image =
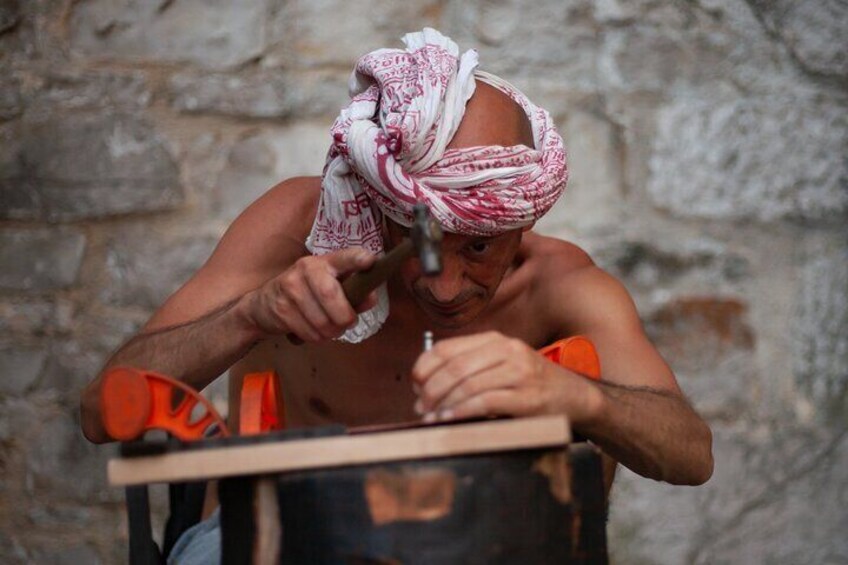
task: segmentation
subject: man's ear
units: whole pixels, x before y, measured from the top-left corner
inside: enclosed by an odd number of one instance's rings
[[[534,222],[522,228],[521,227],[522,233],[525,233],[532,230],[535,225],[535,222]]]

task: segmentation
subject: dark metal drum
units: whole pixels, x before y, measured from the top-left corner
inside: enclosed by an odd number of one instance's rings
[[[599,454],[588,444],[576,444],[564,449],[537,449],[288,473],[276,476],[228,478],[220,482],[224,563],[273,562],[296,564],[487,564],[606,563],[605,503]],[[274,555],[256,555],[259,549]]]

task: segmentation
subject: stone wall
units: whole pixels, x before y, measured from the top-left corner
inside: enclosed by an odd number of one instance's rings
[[[346,77],[357,55],[381,46],[397,46],[401,34],[430,24],[480,52],[484,67],[515,83],[554,114],[569,147],[572,178],[565,196],[540,228],[576,242],[631,289],[648,331],[715,432],[716,474],[704,488],[669,487],[622,471],[613,496],[610,533],[615,563],[832,563],[848,561],[848,165],[848,5],[838,0],[800,2],[751,0],[571,0],[567,1],[391,0],[0,0],[0,562],[122,563],[127,539],[121,492],[105,485],[105,463],[113,449],[88,445],[78,430],[77,395],[111,350],[139,328],[156,306],[205,260],[231,219],[280,178],[320,171],[328,141],[327,129],[346,96]],[[221,404],[222,386],[208,393]]]

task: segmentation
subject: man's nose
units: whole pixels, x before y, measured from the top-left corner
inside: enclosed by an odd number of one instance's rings
[[[427,277],[427,285],[430,292],[435,299],[441,303],[451,303],[462,293],[464,276],[464,270],[460,261],[454,258],[443,256],[442,260],[443,264],[442,272],[438,276]]]

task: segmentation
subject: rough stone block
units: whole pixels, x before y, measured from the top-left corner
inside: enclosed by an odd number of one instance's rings
[[[848,249],[843,242],[833,242],[829,247],[817,249],[803,262],[800,279],[800,287],[795,318],[791,324],[793,337],[792,341],[795,354],[794,372],[799,386],[814,402],[818,408],[836,418],[843,418],[848,406]]]
[[[33,501],[48,500],[56,504],[66,501],[96,508],[98,504],[115,503],[122,499],[121,490],[107,488],[105,478],[106,462],[113,451],[86,442],[80,430],[78,419],[78,396],[63,405],[55,393],[48,391],[36,391],[26,397],[8,397],[0,402],[0,460],[4,467],[4,481],[0,483],[0,489],[8,489],[3,495],[17,510],[18,532],[31,533],[32,522],[27,519],[29,513],[38,506]],[[5,516],[0,512],[0,521]]]
[[[88,544],[77,544],[70,546],[66,546],[63,544],[53,548],[43,547],[35,550],[32,557],[34,561],[46,565],[74,565],[83,564],[98,565],[103,562],[94,547]]]
[[[3,0],[0,4],[0,35],[13,29],[20,21],[21,17],[20,12],[20,8],[18,0]]]
[[[76,282],[86,245],[86,237],[77,230],[67,229],[4,229],[0,233],[0,288],[19,290],[46,291],[69,287]]]
[[[743,280],[750,275],[751,267],[747,259],[727,249],[724,244],[710,238],[675,238],[671,236],[637,239],[618,237],[613,241],[602,246],[592,255],[598,264],[627,283],[628,287],[640,291],[649,292],[658,288],[667,288],[670,284],[679,282],[686,277],[718,282]]]
[[[177,74],[172,77],[169,84],[174,108],[187,113],[205,113],[266,118],[289,116],[292,111],[294,94],[292,86],[280,72],[247,76],[220,74]]]
[[[680,297],[653,313],[646,323],[646,331],[660,350],[677,364],[696,370],[710,370],[710,365],[725,351],[733,349],[751,350],[754,345],[754,333],[746,319],[747,305],[738,299],[701,296]]]
[[[629,90],[648,90],[661,91],[675,84],[700,84],[720,77],[724,69],[722,63],[726,58],[731,47],[727,42],[700,30],[690,31],[681,28],[665,27],[654,28],[634,25],[619,29],[611,29],[606,36],[599,58],[598,80],[607,88]]]
[[[848,77],[848,42],[846,42],[846,30],[848,30],[848,5],[838,0],[827,0],[816,2],[792,2],[788,0],[754,0],[749,3],[770,31],[778,36],[805,68],[812,72],[843,77]]]
[[[23,395],[34,385],[44,368],[46,357],[46,352],[43,348],[15,347],[10,349],[0,349],[0,388],[0,394],[18,396]]]
[[[0,302],[0,333],[27,334],[44,335],[52,325],[54,307],[52,303],[44,301],[11,301],[9,302]]]
[[[269,8],[269,0],[238,3],[216,0],[193,0],[146,2],[96,0],[91,2],[75,4],[69,22],[71,47],[91,58],[139,60],[158,62],[191,62],[207,68],[220,69],[229,68],[246,62],[259,56],[265,47],[265,26]]]
[[[619,2],[615,0],[594,3],[594,15],[603,30],[603,40],[598,57],[597,80],[605,91],[652,91],[665,95],[673,90],[690,88],[694,85],[712,85],[737,95],[740,87],[749,92],[773,92],[778,88],[785,88],[787,67],[791,67],[791,60],[763,28],[746,3],[733,0],[706,0],[698,3],[674,2]]]
[[[645,24],[670,27],[683,27],[696,16],[697,8],[689,4],[679,3],[654,2],[653,0],[599,0],[592,2],[593,14],[596,21],[606,26],[615,26],[622,27],[640,23]]]
[[[646,333],[675,373],[681,387],[703,417],[711,420],[732,421],[742,418],[752,404],[754,391],[759,383],[757,378],[758,370],[753,354],[755,335],[747,315],[748,305],[739,299],[714,296],[689,296],[677,298],[652,313],[645,321]]]
[[[176,166],[159,135],[146,120],[123,114],[96,114],[78,113],[59,116],[32,124],[23,129],[19,160],[21,164],[17,173],[0,179],[0,217],[15,219],[45,219],[51,221],[106,217],[112,215],[174,208],[183,202],[183,194]]]
[[[560,226],[565,225],[580,233],[614,226],[619,223],[624,193],[621,165],[621,158],[616,128],[612,123],[588,112],[573,112],[569,116],[561,133],[566,141],[569,169],[569,178],[565,193],[549,212],[537,225],[540,230],[556,231]]]
[[[67,111],[90,109],[100,109],[136,111],[148,107],[152,99],[152,92],[143,73],[138,71],[122,72],[61,70],[48,72],[42,75],[27,77],[25,90],[29,113],[48,118],[58,110]]]
[[[284,74],[279,69],[248,74],[206,74],[182,73],[173,76],[169,84],[172,106],[184,113],[203,113],[256,118],[281,118],[293,116],[330,115],[338,112],[347,99],[346,77],[338,73],[310,73]]]
[[[281,42],[279,47],[269,51],[268,64],[301,67],[313,67],[327,65],[341,65],[352,69],[354,61],[369,51],[383,47],[400,47],[399,37],[408,32],[418,31],[425,26],[437,26],[442,3],[435,0],[424,0],[417,2],[396,2],[389,0],[314,0],[310,2],[287,2],[276,14],[272,22],[273,39]],[[343,28],[328,24],[328,13],[335,22],[344,22]]]
[[[116,315],[113,319],[100,318],[102,324],[97,328],[84,324],[80,324],[80,334],[91,338],[68,338],[52,341],[49,345],[49,353],[37,385],[38,391],[51,391],[70,406],[78,402],[80,392],[100,371],[110,355],[130,334],[138,330],[140,324],[131,325],[129,329],[121,326],[122,319]],[[109,342],[107,348],[102,342]]]
[[[707,539],[697,550],[695,563],[715,563],[731,561],[753,563],[838,563],[848,559],[848,538],[842,534],[848,527],[848,515],[844,512],[848,480],[848,443],[843,432],[840,438],[822,442],[805,442],[801,449],[789,450],[779,443],[775,444],[775,451],[781,454],[772,464],[785,466],[790,471],[777,481],[769,484],[770,489],[756,497],[748,496],[746,503],[732,521],[724,524],[713,540]],[[794,454],[797,458],[794,464],[787,462]]]
[[[768,429],[753,424],[736,428],[714,427],[715,474],[708,484],[693,490],[645,480],[626,470],[621,473],[613,490],[609,535],[613,562],[671,564],[687,563],[698,564],[733,562],[756,563],[838,562],[848,554],[845,538],[842,534],[848,523],[842,509],[846,495],[848,450],[846,434],[819,433],[810,430],[790,431],[775,425]]]
[[[9,334],[15,336],[39,336],[64,334],[70,332],[74,323],[75,307],[73,301],[67,298],[41,299],[31,299],[11,298],[7,300],[0,301],[0,334]]]
[[[217,237],[200,233],[162,234],[154,238],[149,236],[149,227],[136,226],[119,232],[108,242],[106,263],[109,280],[101,292],[101,299],[110,305],[140,307],[151,311],[159,306],[206,261],[217,241]]]
[[[121,492],[115,489],[105,489],[106,463],[111,456],[110,450],[105,450],[88,442],[81,433],[78,420],[78,405],[75,401],[71,407],[38,415],[41,420],[31,433],[26,433],[26,469],[31,474],[35,493],[78,501],[113,501],[121,498]]]
[[[20,565],[27,563],[27,554],[24,548],[16,538],[17,536],[11,535],[4,531],[0,531],[0,553],[9,565]]]
[[[742,450],[743,460],[731,462],[716,485],[718,495],[705,508],[718,518],[691,552],[694,563],[726,562],[732,554],[741,561],[766,563],[829,562],[836,556],[845,556],[848,545],[840,533],[848,524],[845,513],[841,511],[846,495],[846,463],[848,459],[848,435],[844,430],[794,429],[776,424],[768,430],[759,429],[757,434],[740,433],[731,440]],[[719,512],[720,498],[727,500],[725,512]]]
[[[597,56],[600,39],[592,14],[591,1],[562,2],[552,1],[526,3],[516,0],[507,0],[503,2],[475,1],[450,1],[442,19],[443,31],[457,42],[462,50],[474,48],[480,52],[481,68],[508,78],[531,77],[541,73],[556,73],[572,87],[592,85],[596,83]]]
[[[9,71],[0,68],[0,74],[4,75],[3,79],[0,83],[0,121],[9,120],[18,116],[23,112],[23,104],[20,91],[20,82],[8,76]]]
[[[605,1],[593,3],[594,17],[602,39],[597,56],[596,81],[606,93],[650,91],[665,97],[678,91],[686,91],[695,86],[707,86],[736,98],[741,92],[750,95],[766,95],[793,90],[805,82],[799,60],[781,42],[780,36],[763,15],[768,12],[785,12],[786,1],[764,8],[768,2],[741,2],[737,0],[703,0],[699,2]],[[826,44],[832,52],[839,52],[841,44],[829,35],[841,24],[832,21],[822,26],[823,36],[811,24],[799,32],[804,36],[785,40]],[[802,9],[825,17],[829,9],[815,2],[807,2]]]
[[[843,157],[848,149],[848,116],[843,105],[831,99],[785,95],[724,100],[680,98],[660,112],[647,189],[653,204],[682,218],[701,218],[731,220],[752,219],[765,222],[788,218],[816,221],[842,219],[848,211],[848,164]]]
[[[20,158],[21,152],[20,137],[20,125],[13,121],[12,123],[0,124],[0,177],[13,177],[21,175],[21,165]]]
[[[227,164],[219,177],[215,211],[221,218],[232,219],[270,188],[285,179],[297,176],[320,175],[331,140],[328,126],[307,123],[284,128],[264,131],[260,134],[243,139],[232,147]]]

